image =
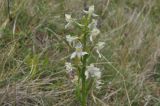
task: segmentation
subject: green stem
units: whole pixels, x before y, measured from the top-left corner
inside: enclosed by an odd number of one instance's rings
[[[87,91],[86,82],[86,78],[85,74],[86,66],[87,57],[85,55],[82,60],[83,65],[82,68],[81,72],[82,86],[82,96],[81,94],[82,98],[81,102],[82,106],[86,106],[87,104],[87,95],[88,97]],[[83,43],[83,48],[85,52],[86,50],[86,45],[88,33],[88,25],[90,20],[90,16],[89,16],[85,18],[87,19],[86,20],[84,32]]]
[[[87,95],[86,92],[87,94],[86,89],[87,91],[86,87],[87,89],[86,84],[86,75],[85,77],[86,64],[87,57],[84,57],[82,63],[83,63],[82,74],[81,72],[82,82],[82,106],[86,106],[87,99]]]
[[[83,72],[82,75],[83,76],[82,79],[82,106],[86,106],[86,98],[87,100],[86,95],[86,80]]]

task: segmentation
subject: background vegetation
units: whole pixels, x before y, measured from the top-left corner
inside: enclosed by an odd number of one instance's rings
[[[68,106],[80,106],[74,94],[74,87],[66,74],[64,65],[66,57],[69,53],[68,48],[65,43],[65,35],[70,31],[64,30],[65,21],[64,16],[65,13],[70,13],[75,17],[80,18],[83,14],[82,10],[90,5],[94,4],[96,12],[99,16],[99,21],[98,26],[101,31],[101,41],[105,41],[106,45],[102,52],[104,56],[101,60],[97,60],[96,64],[100,64],[103,68],[102,72],[103,74],[102,78],[104,83],[101,90],[93,92],[90,96],[88,106],[160,106],[160,47],[160,2],[159,0],[80,0],[1,0],[0,3],[0,105],[3,106]]]

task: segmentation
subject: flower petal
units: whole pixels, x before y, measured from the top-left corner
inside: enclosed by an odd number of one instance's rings
[[[72,59],[76,57],[76,52],[74,52],[72,53],[70,58]]]
[[[93,38],[94,40],[99,33],[100,35],[100,30],[96,28],[95,28],[91,31],[90,36],[90,41],[93,42]]]
[[[66,35],[66,39],[70,46],[71,46],[72,43],[73,45],[74,46],[76,41],[78,38],[79,37],[68,35]]]
[[[93,14],[94,10],[94,5],[90,6],[88,12],[89,10],[89,14]]]
[[[88,54],[87,52],[82,52],[82,56]]]
[[[85,72],[86,79],[90,78],[89,77],[89,73],[90,72],[86,71]]]
[[[89,37],[91,42],[93,42],[93,36],[91,34],[90,37]]]
[[[82,11],[86,14],[90,13],[88,11],[84,10]]]
[[[71,23],[67,23],[65,26],[65,30],[66,29],[71,26]]]
[[[71,15],[69,14],[65,14],[65,18],[67,22],[70,22],[71,18]]]
[[[97,17],[98,15],[94,13],[92,15],[93,17]]]

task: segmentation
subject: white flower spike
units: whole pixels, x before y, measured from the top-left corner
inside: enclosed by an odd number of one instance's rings
[[[91,16],[95,16],[93,17],[97,16],[99,16],[95,14],[94,11],[94,5],[93,5],[89,7],[88,11],[83,10],[84,12],[85,13]]]
[[[72,59],[76,57],[80,58],[85,55],[89,53],[85,52],[83,52],[82,49],[82,44],[81,43],[77,43],[75,47],[76,51],[72,53],[70,58]]]
[[[92,28],[94,29],[90,32],[90,41],[93,42],[93,38],[94,40],[99,33],[100,35],[100,30],[96,28]]]
[[[74,36],[68,35],[66,35],[66,39],[70,46],[73,46],[71,45],[75,46],[76,40],[79,38]]]
[[[98,42],[95,47],[97,53],[100,59],[102,56],[100,52],[100,50],[104,48],[105,44],[105,42]]]

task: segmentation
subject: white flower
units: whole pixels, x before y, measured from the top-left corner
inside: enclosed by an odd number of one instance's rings
[[[75,46],[75,43],[78,38],[79,37],[72,36],[70,35],[66,35],[66,39],[70,46],[72,45]]]
[[[90,41],[93,42],[93,38],[94,40],[99,33],[100,35],[100,30],[96,28],[93,28],[91,32],[90,33]]]
[[[65,26],[65,29],[71,26],[72,26],[73,22],[74,22],[74,20],[71,16],[70,14],[65,14],[65,19],[67,23]]]
[[[90,35],[90,41],[93,42],[93,38],[94,40],[99,33],[100,35],[100,31],[97,27],[97,20],[93,19],[92,18],[92,22],[88,25],[88,28],[91,30]]]
[[[71,63],[67,62],[66,61],[65,65],[67,72],[68,73],[72,72],[74,68]]]
[[[67,29],[67,28],[72,26],[74,23],[81,27],[85,25],[83,25],[77,22],[76,21],[74,18],[72,18],[70,14],[65,14],[65,19],[67,23],[65,26],[65,29]]]
[[[82,44],[81,43],[77,43],[75,47],[76,51],[72,53],[70,58],[72,59],[76,57],[80,58],[85,55],[89,53],[85,52],[83,52],[82,49]]]
[[[105,42],[98,42],[95,47],[96,51],[99,56],[100,59],[102,56],[100,52],[100,50],[104,48]]]
[[[99,16],[95,14],[94,11],[94,5],[93,5],[89,7],[88,11],[83,10],[84,12],[85,13],[91,16]]]
[[[101,77],[101,72],[99,68],[93,66],[95,65],[91,64],[90,66],[87,66],[87,70],[85,72],[86,79],[88,79],[90,77],[95,77],[96,79],[100,79]]]
[[[99,89],[102,87],[99,85],[103,84],[100,79],[101,77],[101,72],[99,68],[93,66],[95,65],[91,64],[90,66],[87,66],[87,70],[85,72],[86,79],[89,79],[87,78],[91,77],[95,78],[96,84],[96,88]]]
[[[89,7],[88,12],[91,14],[95,13],[94,12],[94,5],[93,5]]]
[[[97,27],[97,20],[93,19],[92,20],[92,21],[88,26],[89,29],[91,30]]]

